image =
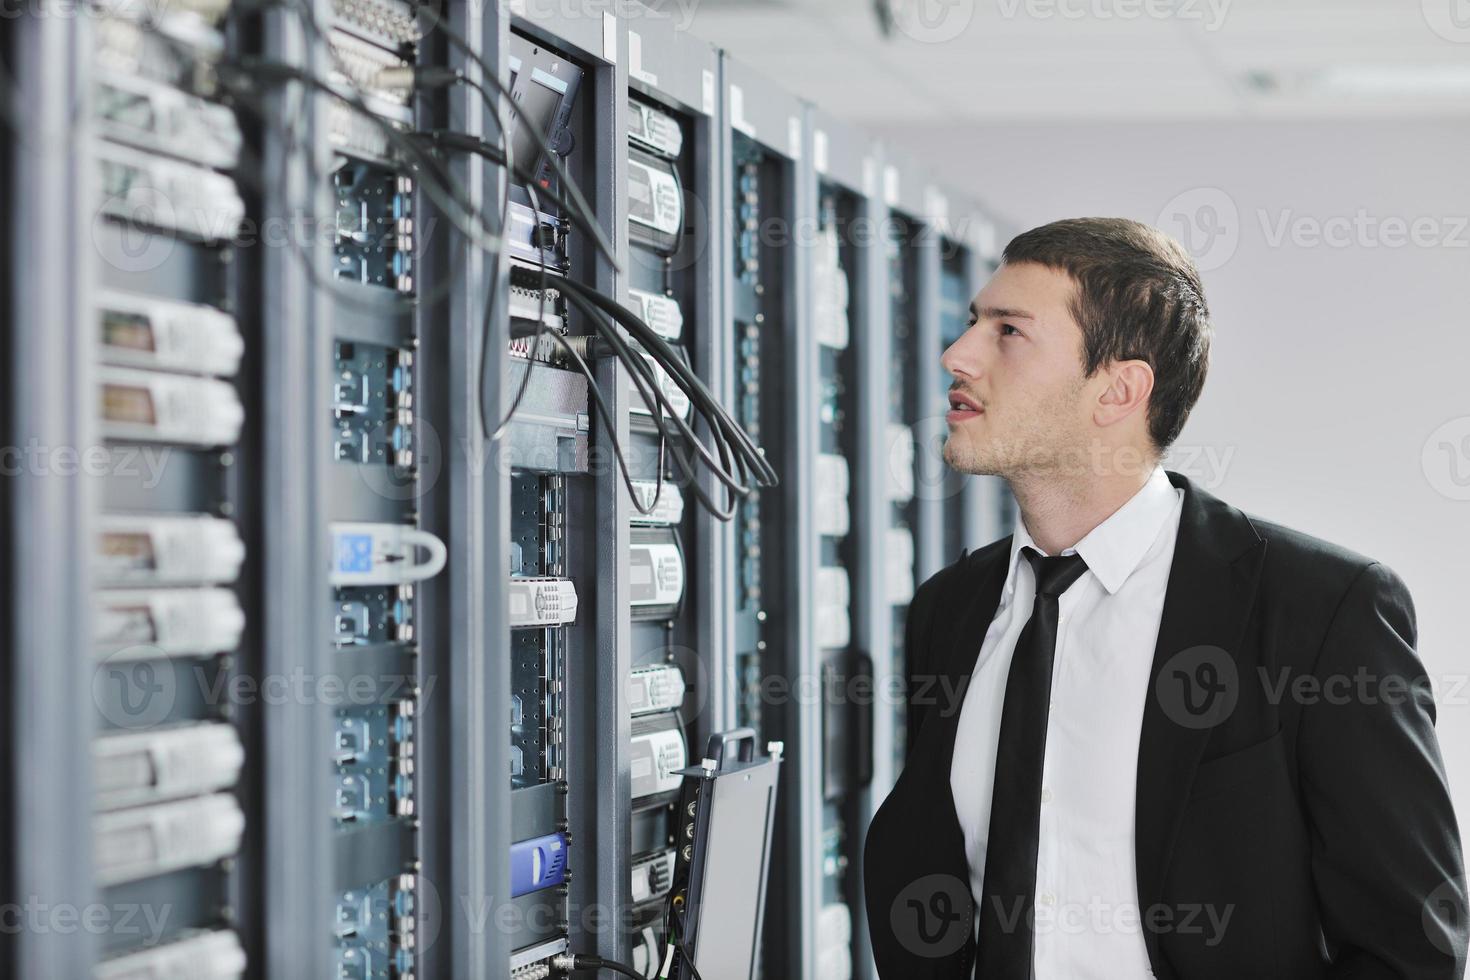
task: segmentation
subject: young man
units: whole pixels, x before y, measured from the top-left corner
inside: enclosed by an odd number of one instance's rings
[[[1022,520],[1014,534],[960,559],[921,586],[908,612],[909,752],[906,768],[868,830],[864,868],[873,957],[886,980],[1120,980],[1459,979],[1466,948],[1465,880],[1460,842],[1434,730],[1435,705],[1415,650],[1415,615],[1405,584],[1382,563],[1241,512],[1158,465],[1202,391],[1211,333],[1199,274],[1181,246],[1157,230],[1123,219],[1074,219],[1036,228],[1009,243],[1001,267],[973,303],[970,328],[943,355],[952,383],[946,461],[961,472],[1003,476],[1019,503]]]

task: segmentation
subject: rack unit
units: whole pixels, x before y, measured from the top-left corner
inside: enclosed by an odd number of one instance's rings
[[[0,969],[17,976],[111,977],[140,966],[216,978],[561,976],[561,953],[591,953],[649,969],[662,951],[669,859],[680,845],[668,771],[697,762],[709,734],[743,723],[786,745],[761,973],[767,977],[871,977],[858,866],[865,825],[902,765],[902,708],[885,694],[902,674],[902,616],[912,587],[980,539],[1003,532],[1001,498],[975,480],[954,492],[936,465],[945,401],[937,357],[954,301],[976,290],[995,248],[959,195],[939,192],[921,169],[649,11],[448,5],[440,18],[392,0],[299,0],[241,11],[199,1],[191,34],[227,72],[159,71],[172,47],[96,3],[85,18],[21,18],[8,33],[5,64],[42,140],[12,140],[4,159],[7,220],[4,446],[101,448],[95,477],[54,451],[0,482],[10,547],[3,566],[10,726],[3,828],[15,859],[4,884],[44,904],[171,909],[160,934],[21,932]],[[617,359],[591,356],[591,382],[525,330],[534,320],[592,351],[588,315],[566,296],[574,279],[652,322],[763,448],[782,478],[718,521],[696,498],[726,499],[707,472],[691,484],[659,451],[659,429]],[[533,116],[553,104],[554,147],[614,251],[609,261],[557,200],[562,183],[543,160],[529,180],[492,161],[513,101]],[[659,513],[640,516],[612,455],[589,385],[598,386],[644,505],[663,476]],[[159,623],[148,650],[120,641],[98,652],[94,636]],[[136,830],[160,846],[150,864],[112,846]],[[138,105],[185,128],[129,134]],[[171,212],[135,194],[161,188]]]

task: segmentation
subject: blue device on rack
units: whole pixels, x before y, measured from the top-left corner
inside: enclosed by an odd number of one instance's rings
[[[510,850],[511,897],[518,897],[532,892],[564,883],[566,879],[568,839],[564,833],[554,833],[512,844]]]

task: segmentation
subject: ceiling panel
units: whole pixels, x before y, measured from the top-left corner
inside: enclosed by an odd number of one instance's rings
[[[1427,12],[1447,0],[1174,0],[1171,8],[1159,0],[892,0],[901,12],[921,9],[945,15],[882,35],[870,3],[844,0],[704,0],[694,8],[690,29],[835,114],[872,123],[952,119],[963,122],[996,119],[1110,119],[1327,118],[1470,115],[1470,77],[1462,86],[1453,71],[1470,72],[1470,37],[1437,33]],[[1418,77],[1425,64],[1450,69],[1428,80]],[[1352,85],[1325,84],[1346,69]],[[1169,16],[1123,16],[1143,10],[1165,11]],[[1377,70],[1365,90],[1362,65]]]

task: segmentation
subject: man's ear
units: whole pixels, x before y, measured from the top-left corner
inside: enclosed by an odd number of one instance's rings
[[[1153,388],[1154,376],[1152,368],[1143,360],[1132,359],[1112,362],[1104,371],[1109,380],[1107,385],[1099,394],[1093,417],[1095,424],[1101,427],[1114,425],[1145,409]]]

